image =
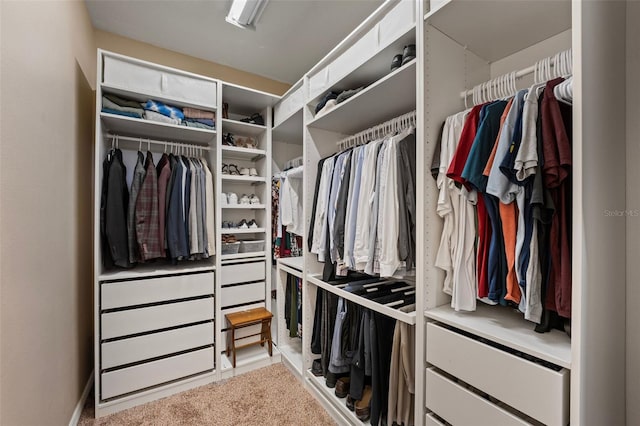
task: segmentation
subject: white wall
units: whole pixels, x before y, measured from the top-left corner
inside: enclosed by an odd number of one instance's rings
[[[2,1],[0,23],[1,83],[0,114],[2,118],[0,156],[0,264],[0,370],[3,374],[0,381],[1,425],[60,425],[68,423],[92,369],[92,278],[91,205],[93,114],[93,87],[96,73],[94,33],[84,1]]]

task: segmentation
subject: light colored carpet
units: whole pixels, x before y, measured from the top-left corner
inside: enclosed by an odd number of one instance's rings
[[[214,425],[218,426],[247,425],[273,426],[292,425],[337,425],[331,417],[283,364],[276,364],[220,382],[204,386],[152,402],[98,419],[94,419],[94,411],[93,396],[90,396],[79,421],[79,425]]]

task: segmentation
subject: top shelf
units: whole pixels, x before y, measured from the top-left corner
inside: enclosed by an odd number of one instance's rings
[[[478,0],[445,0],[437,3],[433,9],[424,16],[425,20],[450,38],[488,62],[493,62],[517,52],[571,28],[571,0],[542,1],[534,0],[512,1]]]
[[[508,308],[478,304],[476,311],[472,312],[457,312],[447,305],[425,311],[425,316],[471,333],[568,369],[571,369],[571,340],[566,334],[556,330],[542,334],[534,332],[534,323],[524,320],[521,315]]]
[[[273,94],[246,88],[228,83],[223,83],[222,88],[223,102],[228,103],[230,114],[239,114],[247,116],[257,112],[262,113],[269,107],[275,105],[281,97]]]
[[[181,108],[187,107],[210,111],[216,111],[215,107],[201,105],[196,103],[191,103],[177,100],[170,98],[157,95],[146,95],[113,85],[105,83],[101,83],[101,89],[103,93],[108,93],[116,95],[122,98],[139,102],[145,102],[150,99],[152,100],[159,101],[165,104]]]
[[[303,140],[303,115],[302,108],[289,117],[284,121],[272,129],[272,140],[282,142],[301,145]]]
[[[302,271],[304,266],[304,259],[301,255],[297,257],[293,257],[279,258],[277,261],[279,265],[284,265],[300,271]]]

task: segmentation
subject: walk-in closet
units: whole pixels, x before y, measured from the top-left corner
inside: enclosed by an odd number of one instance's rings
[[[639,199],[636,184],[640,7],[633,1],[509,0],[216,1],[212,2],[70,0],[55,2],[0,2],[2,131],[0,229],[1,424],[307,424],[428,426],[461,425],[634,425],[640,423],[638,292]]]

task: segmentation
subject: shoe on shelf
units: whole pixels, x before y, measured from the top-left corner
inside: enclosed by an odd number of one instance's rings
[[[242,229],[248,229],[249,227],[247,223],[246,219],[242,219],[237,225],[237,228]]]
[[[260,113],[255,113],[248,117],[244,118],[240,120],[242,122],[259,125],[264,125],[264,120]]]
[[[415,44],[411,44],[404,47],[402,58],[402,63],[400,64],[404,65],[412,60],[416,57],[416,48]]]
[[[249,176],[250,174],[250,169],[248,168],[244,168],[244,167],[240,169],[240,175],[245,176]]]
[[[393,71],[401,67],[402,63],[403,56],[402,54],[398,54],[394,56],[391,65],[391,71]]]
[[[327,372],[327,374],[325,377],[325,382],[326,386],[330,388],[334,388],[336,384],[337,380],[337,375],[333,373],[329,372]]]
[[[323,375],[322,367],[321,363],[321,359],[317,359],[313,361],[311,371],[314,376],[319,377]]]
[[[243,194],[240,199],[240,204],[244,205],[248,205],[251,204],[250,198],[248,195],[244,194]]]
[[[233,223],[229,221],[223,221],[222,224],[222,228],[224,229],[228,229],[233,228]]]
[[[223,234],[222,239],[223,242],[228,243],[233,243],[237,242],[237,239],[235,235],[231,234]]]
[[[221,205],[228,205],[228,197],[227,193],[224,193],[224,192],[220,194],[220,199]]]
[[[355,402],[351,397],[350,395],[347,395],[346,402],[345,404],[350,411],[354,411],[355,407],[355,405],[354,407]]]
[[[256,168],[250,168],[249,171],[249,175],[252,176],[258,176],[258,172],[257,172]]]
[[[362,399],[355,402],[355,413],[359,420],[366,422],[370,417],[370,405],[372,394],[372,389],[370,385],[366,385],[363,392]]]
[[[237,165],[233,164],[229,164],[228,166],[229,174],[234,175],[240,175],[240,171]]]
[[[249,198],[249,203],[253,205],[259,205],[260,203],[260,199],[254,194],[252,194]]]
[[[223,137],[223,144],[225,145],[232,146],[236,146],[236,144],[234,136],[232,133],[225,133]]]
[[[222,174],[229,174],[229,165],[224,163],[222,163]]]
[[[335,391],[335,395],[339,398],[345,398],[349,392],[350,384],[350,377],[346,376],[347,377],[342,377],[337,380],[336,382]]]
[[[247,223],[248,228],[254,229],[258,228],[258,226],[254,218],[248,222]]]
[[[231,205],[237,205],[238,203],[238,198],[237,194],[236,194],[232,192],[228,193],[228,204]]]

